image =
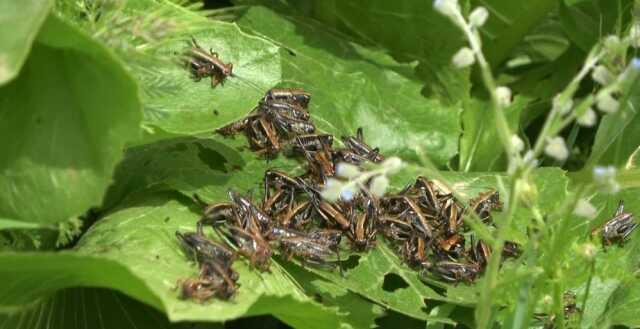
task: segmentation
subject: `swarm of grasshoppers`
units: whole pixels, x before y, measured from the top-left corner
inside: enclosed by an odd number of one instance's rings
[[[295,259],[303,266],[320,266],[340,270],[340,250],[346,248],[356,252],[365,252],[376,246],[379,233],[394,247],[407,265],[419,271],[424,280],[434,279],[454,284],[474,282],[484,271],[493,252],[491,245],[475,236],[464,221],[473,215],[487,225],[493,225],[492,213],[503,209],[498,191],[490,190],[480,193],[467,204],[460,202],[453,194],[425,177],[419,177],[399,192],[379,197],[372,195],[366,187],[348,197],[331,202],[322,197],[321,192],[330,178],[335,177],[337,164],[344,162],[358,166],[385,160],[378,147],[370,147],[365,141],[363,128],[358,128],[354,136],[342,136],[343,148],[334,148],[334,135],[316,133],[308,108],[312,95],[301,89],[270,89],[247,116],[218,129],[219,135],[230,136],[243,132],[256,153],[277,156],[286,146],[290,152],[281,152],[297,158],[306,165],[306,171],[296,176],[273,167],[264,172],[262,198],[259,202],[234,191],[229,191],[227,202],[209,204],[194,195],[194,201],[202,206],[202,216],[192,233],[177,233],[178,239],[200,266],[199,276],[178,282],[182,297],[203,301],[211,298],[230,299],[237,290],[238,275],[232,268],[232,263],[239,256],[247,260],[251,268],[264,272],[270,271],[271,256],[278,253],[287,259]],[[604,244],[623,243],[637,226],[631,214],[624,212],[622,202],[615,214],[600,230]],[[226,76],[222,66],[211,62],[209,69],[192,67],[199,77],[210,76],[219,83]],[[501,252],[504,259],[518,257],[521,249],[516,242],[506,241]],[[226,243],[222,244],[209,239],[213,234]],[[204,58],[194,56],[198,61],[207,62]],[[199,54],[201,50],[194,42]]]

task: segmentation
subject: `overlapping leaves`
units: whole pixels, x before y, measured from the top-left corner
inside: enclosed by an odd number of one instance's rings
[[[271,163],[248,151],[244,137],[232,140],[210,135],[211,130],[247,114],[265,90],[274,86],[303,87],[313,94],[311,113],[319,129],[337,135],[352,134],[359,125],[365,128],[365,139],[388,155],[397,154],[410,161],[416,159],[415,151],[425,152],[442,168],[457,153],[460,130],[459,109],[421,95],[422,84],[409,65],[402,65],[379,52],[364,47],[314,21],[294,16],[282,16],[262,7],[249,7],[235,24],[212,21],[171,5],[177,17],[185,15],[208,24],[192,34],[204,48],[213,48],[224,62],[234,62],[234,74],[225,84],[212,90],[207,81],[192,82],[187,71],[179,63],[163,62],[145,72],[131,69],[143,86],[145,110],[144,123],[151,135],[145,142],[127,150],[113,177],[113,182],[104,199],[103,210],[108,212],[77,243],[73,250],[57,253],[6,253],[0,255],[0,281],[12,283],[0,291],[0,312],[26,310],[18,315],[0,317],[0,321],[26,328],[65,326],[72,322],[50,315],[58,309],[74,314],[83,304],[62,308],[57,303],[69,296],[69,287],[98,287],[114,289],[140,301],[168,315],[157,326],[170,326],[166,321],[222,321],[250,315],[272,314],[292,326],[309,328],[371,327],[384,308],[433,323],[452,323],[459,318],[451,314],[454,308],[475,305],[479,285],[449,285],[421,276],[401,262],[392,246],[380,238],[377,247],[365,254],[346,254],[345,275],[323,269],[303,267],[276,257],[270,273],[258,273],[241,260],[234,265],[240,273],[240,291],[232,301],[213,300],[203,305],[178,299],[176,280],[197,274],[197,268],[181,250],[173,234],[178,230],[193,230],[201,209],[188,197],[195,193],[210,201],[226,201],[229,188],[249,193],[257,200],[263,171],[271,166],[299,173],[301,164],[281,157]],[[635,248],[612,250],[598,269],[584,323],[638,325],[633,315],[636,281],[624,272],[636,266]],[[124,130],[102,132],[107,127],[91,127],[112,137],[110,147],[95,145],[96,149],[110,151],[94,154],[103,175],[108,178],[119,155],[115,155],[138,120],[126,103],[124,110],[105,100],[98,106],[93,98],[80,92],[78,108],[86,110],[88,103],[120,113],[118,119],[100,116],[101,123],[108,122]],[[535,173],[540,210],[550,213],[567,195],[567,180],[561,170],[540,170]],[[489,188],[500,189],[505,175],[448,173],[443,176],[456,191],[469,197]],[[446,88],[436,92],[464,97],[468,91],[467,74],[436,66],[430,67],[432,76],[441,78]],[[37,69],[43,69],[40,47],[61,58],[54,48],[69,48],[91,58],[102,51],[81,42],[77,49],[51,33],[33,53]],[[379,4],[368,7],[372,14],[354,17],[341,6],[342,22],[365,37],[373,26],[369,19],[379,12],[403,14],[415,7],[394,11]],[[519,210],[507,236],[525,245],[526,229],[531,217],[526,208]],[[88,291],[97,304],[110,311],[120,304],[102,290],[71,290],[74,299]],[[188,45],[186,38],[157,47],[153,52],[164,57],[178,56]],[[395,31],[380,31],[381,42],[398,49],[412,46]],[[414,166],[394,179],[395,188],[403,187],[419,174],[434,178],[422,168]],[[86,65],[80,65],[79,73],[67,69],[74,86],[81,90],[79,80],[100,81]],[[523,29],[496,31],[505,42],[496,49],[504,54]],[[479,167],[492,167],[499,157],[487,157],[493,149],[485,134]],[[427,54],[433,65],[448,62],[453,41],[447,51]],[[499,288],[520,282],[511,262],[502,270],[510,277]],[[104,191],[105,179],[92,192],[83,196],[94,204]],[[129,95],[138,89],[124,78],[116,91]],[[35,222],[54,222],[61,214],[32,214]],[[99,322],[111,313],[91,309],[83,314]],[[91,204],[83,199],[76,208],[62,203],[59,209],[71,209],[70,217]],[[506,306],[515,289],[506,289],[495,296]],[[547,9],[548,3],[528,18],[526,26],[532,25]],[[402,28],[420,17],[399,15]],[[442,41],[449,41],[446,33],[427,32]],[[439,50],[431,45],[416,56],[422,60],[426,52]],[[610,208],[611,200],[596,201],[597,206]],[[131,312],[144,323],[151,322],[138,312]],[[21,215],[0,213],[4,217],[22,219]],[[37,315],[37,321],[22,322],[31,315]],[[637,212],[637,202],[631,201],[629,207]],[[633,199],[633,194],[624,194],[624,199]],[[435,23],[445,20],[434,15]],[[514,112],[514,125],[520,114]],[[16,220],[3,220],[7,226]],[[98,89],[109,89],[97,82]],[[106,59],[101,65],[113,65]],[[471,148],[473,138],[465,146]]]
[[[104,191],[111,180],[112,170],[120,159],[124,144],[138,137],[141,113],[136,84],[108,50],[54,16],[50,16],[39,34],[18,78],[0,88],[0,139],[5,141],[0,159],[0,217],[17,221],[41,224],[45,227],[71,219],[83,213],[90,207],[100,204]]]

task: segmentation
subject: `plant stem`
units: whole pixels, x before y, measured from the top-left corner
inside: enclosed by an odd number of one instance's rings
[[[468,40],[472,50],[474,53],[481,71],[483,82],[490,95],[492,102],[492,107],[496,120],[498,134],[505,150],[508,155],[513,155],[513,148],[511,144],[511,132],[504,114],[503,107],[499,100],[496,89],[498,88],[492,73],[491,68],[482,51],[481,39],[478,33],[471,28],[466,22],[461,12],[457,12],[456,16],[459,26],[461,26]]]
[[[586,286],[585,291],[581,305],[578,324],[580,325],[582,322],[583,316],[586,309],[586,305],[590,291],[593,277],[595,270],[595,259],[593,259],[590,263],[590,271],[588,280]]]
[[[477,328],[483,329],[487,329],[491,327],[492,309],[493,294],[497,285],[499,268],[502,260],[502,252],[504,245],[504,236],[505,232],[511,225],[511,220],[514,216],[517,202],[519,198],[520,185],[522,181],[516,173],[516,177],[511,184],[511,189],[509,195],[505,221],[498,227],[497,237],[493,246],[493,251],[489,260],[486,273],[484,285],[482,290],[476,314],[476,320]]]

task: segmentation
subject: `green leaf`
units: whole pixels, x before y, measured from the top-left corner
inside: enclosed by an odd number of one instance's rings
[[[427,307],[432,307],[431,303],[446,302],[463,305],[473,305],[475,298],[474,287],[451,287],[447,294],[438,293],[447,286],[437,281],[430,282],[433,286],[427,285],[421,281],[418,272],[407,267],[398,256],[397,252],[380,239],[374,249],[359,257],[358,265],[354,268],[347,271],[344,277],[339,274],[314,269],[310,269],[316,274],[380,304],[406,315],[416,318],[435,322],[454,323],[445,317],[432,316],[425,312]],[[400,278],[402,288],[384,290],[383,286],[386,280],[398,277]],[[447,296],[453,292],[453,296]]]
[[[379,52],[366,49],[348,41],[341,35],[329,31],[320,24],[297,17],[282,17],[262,7],[251,7],[237,22],[240,27],[265,37],[279,45],[282,64],[282,80],[284,85],[304,87],[313,94],[310,109],[312,117],[319,129],[337,136],[354,133],[357,127],[363,126],[365,138],[370,145],[379,146],[384,155],[398,155],[408,160],[417,158],[414,149],[419,148],[426,152],[437,165],[444,166],[457,151],[457,139],[460,132],[459,123],[459,108],[445,106],[436,100],[423,98],[420,93],[421,83],[409,74],[400,74],[407,66],[398,64]]]
[[[4,85],[17,76],[28,55],[35,38],[41,26],[44,22],[54,1],[48,0],[25,0],[23,1],[4,1],[0,2],[0,86]]]
[[[66,221],[85,212],[89,207],[100,204],[104,192],[111,179],[113,169],[122,156],[122,149],[125,143],[138,137],[140,113],[136,84],[109,52],[70,26],[51,16],[45,23],[20,76],[9,84],[0,88],[0,140],[13,142],[5,144],[0,162],[0,216],[30,223],[51,224]]]
[[[499,139],[494,113],[489,103],[476,100],[471,100],[462,115],[464,131],[460,141],[460,158],[459,169],[463,171],[497,171],[506,169],[506,165],[504,155],[504,150],[501,143],[495,141]],[[513,102],[509,107],[504,109],[505,115],[512,132],[517,133],[518,125],[520,121],[520,115],[531,99],[524,97],[516,97]]]
[[[436,312],[426,312],[442,302],[463,306],[475,306],[480,288],[483,284],[483,278],[473,285],[455,285],[443,283],[427,277],[426,284],[421,280],[417,272],[409,268],[399,259],[398,253],[380,237],[376,247],[367,253],[359,256],[357,264],[346,272],[344,277],[338,274],[310,268],[316,274],[395,311],[416,318],[434,322],[451,323],[446,312],[442,315]],[[539,203],[543,212],[550,212],[562,202],[567,193],[567,181],[563,171],[555,169],[538,169],[535,174],[535,181],[540,197]],[[463,198],[471,198],[490,188],[497,189],[503,197],[506,191],[500,191],[496,181],[499,177],[506,180],[505,176],[489,173],[460,173],[448,172],[441,175]],[[507,238],[526,244],[526,239],[527,225],[530,221],[531,215],[526,209],[521,209],[516,214],[512,230],[518,233],[512,233]],[[394,187],[400,189],[420,175],[430,176],[424,169],[411,167],[394,178]],[[511,297],[517,294],[517,287],[514,286],[512,277],[504,277],[508,278],[496,292],[496,303],[508,304]],[[394,278],[404,282],[399,289],[384,290],[385,281]],[[517,266],[508,266],[505,272],[514,277],[517,273],[511,270]]]
[[[598,254],[594,279],[596,289],[589,295],[582,325],[589,326],[599,324],[637,326],[637,308],[632,307],[638,305],[637,296],[630,288],[637,287],[638,281],[636,272],[640,259],[640,235],[637,230],[629,236],[629,241],[622,247],[615,245],[609,247]],[[634,214],[640,213],[640,202],[637,197],[640,190],[639,188],[626,189],[615,195],[597,195],[592,202],[601,209],[598,218],[592,223],[591,228],[599,227],[613,216],[620,200],[624,201],[625,211]]]
[[[640,281],[636,279],[620,286],[614,291],[608,302],[609,311],[603,315],[603,322],[609,325],[618,325],[630,327],[640,327],[640,316],[639,318],[637,312],[640,307]]]
[[[41,329],[98,328],[141,329],[186,329],[196,327],[204,329],[221,329],[225,327],[221,324],[215,323],[206,324],[185,322],[177,323],[171,323],[164,314],[153,308],[113,290],[90,288],[75,288],[62,290],[47,298],[31,306],[13,313],[0,313],[0,327],[4,328],[25,329]]]
[[[570,45],[570,41],[566,37],[559,21],[556,17],[551,16],[547,16],[544,20],[539,23],[531,32],[525,35],[520,43],[514,48],[512,58],[507,64],[508,68],[512,66],[512,61],[516,60],[520,57],[526,57],[523,64],[536,64],[554,61],[564,53]]]
[[[384,54],[364,48],[352,43],[343,35],[330,32],[320,24],[282,17],[262,7],[251,7],[237,22],[243,32],[235,25],[217,21],[209,21],[207,29],[192,33],[202,47],[218,52],[221,59],[234,64],[234,76],[228,78],[224,85],[212,89],[207,81],[194,82],[185,68],[174,63],[159,63],[154,68],[135,72],[145,91],[145,125],[153,132],[157,128],[175,134],[195,134],[206,133],[245,116],[255,106],[266,90],[275,86],[302,87],[313,94],[310,109],[312,117],[319,129],[336,135],[353,134],[358,126],[364,126],[366,139],[371,145],[379,145],[383,153],[403,155],[407,159],[416,158],[413,147],[424,148],[438,165],[444,167],[457,151],[457,139],[460,132],[458,119],[460,108],[447,107],[434,100],[425,99],[421,94],[421,83],[413,75],[411,65],[400,65]],[[187,41],[166,44],[157,51],[158,56],[172,56],[185,50]],[[245,34],[249,31],[257,36]]]
[[[239,2],[264,4],[281,11],[291,13],[293,9],[319,20],[324,24],[348,33],[356,38],[362,44],[387,50],[396,59],[403,62],[420,62],[415,72],[425,84],[427,94],[438,96],[446,102],[455,104],[460,100],[468,98],[470,87],[468,70],[458,70],[451,63],[451,59],[457,50],[465,44],[461,32],[445,17],[434,10],[432,1],[403,0],[394,2],[384,1],[341,1],[337,0],[305,2],[287,1],[288,8],[279,2],[266,0],[251,1],[239,1]],[[312,18],[298,16],[297,20],[314,23]]]
[[[554,10],[561,0],[516,1],[504,0],[471,0],[472,7],[480,5],[485,7],[490,11],[489,19],[482,29],[483,43],[485,46],[483,50],[489,62],[494,66],[499,64],[508,57],[514,48],[522,41],[524,37],[546,18],[549,13]]]
[[[123,161],[118,165],[114,177],[114,182],[108,190],[103,207],[109,209],[128,197],[140,193],[148,193],[152,191],[165,191],[176,190],[189,197],[195,193],[206,200],[226,199],[229,188],[239,191],[261,192],[262,173],[269,168],[277,168],[290,172],[300,166],[297,162],[280,158],[268,161],[251,152],[244,137],[232,139],[224,139],[200,136],[176,137],[130,148],[126,152]]]
[[[565,1],[560,1],[559,12],[561,22],[567,35],[578,47],[585,52],[589,52],[593,46],[597,43],[600,37],[611,34],[617,35],[624,30],[631,17],[631,9],[633,5],[633,0],[596,0],[592,1],[584,1],[571,5],[566,4]]]
[[[374,326],[375,320],[383,314],[383,310],[381,306],[347,290],[346,288],[333,282],[323,279],[319,276],[312,273],[293,263],[280,260],[278,260],[290,275],[301,284],[308,295],[314,296],[316,300],[327,306],[338,307],[337,313],[345,316],[347,320],[346,324],[354,328],[366,329]]]
[[[212,89],[208,78],[196,83],[191,79],[189,71],[182,65],[172,62],[159,62],[153,69],[134,70],[145,91],[144,97],[145,113],[144,123],[152,127],[158,127],[168,132],[178,134],[194,134],[211,132],[215,129],[248,113],[267,90],[281,81],[281,66],[277,47],[266,40],[241,32],[235,24],[217,21],[209,21],[206,30],[194,32],[193,36],[204,49],[216,51],[223,62],[233,64],[233,77],[227,78],[224,84]],[[175,56],[182,53],[189,47],[188,39],[168,44],[157,51],[156,56]],[[198,19],[208,21],[203,16]]]
[[[182,251],[175,235],[176,230],[193,230],[199,217],[199,209],[190,209],[196,206],[187,200],[186,205],[174,200],[175,194],[155,194],[143,199],[131,199],[125,208],[118,210],[97,222],[80,240],[74,250],[56,254],[42,253],[0,254],[0,279],[13,282],[12,286],[2,287],[0,305],[19,305],[64,288],[80,286],[111,288],[122,292],[166,313],[170,321],[223,321],[249,315],[272,314],[292,326],[316,328],[334,328],[338,326],[340,317],[334,311],[311,300],[277,263],[272,264],[271,273],[261,273],[249,269],[249,265],[243,261],[234,262],[234,267],[240,274],[240,291],[231,301],[216,300],[203,304],[178,299],[177,280],[198,274],[197,268]],[[21,280],[10,280],[17,277]]]

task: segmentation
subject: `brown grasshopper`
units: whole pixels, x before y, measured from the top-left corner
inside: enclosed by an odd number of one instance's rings
[[[219,58],[217,53],[210,49],[209,53],[199,46],[195,38],[192,38],[191,43],[191,47],[187,53],[189,59],[187,63],[191,71],[192,77],[195,81],[199,81],[204,77],[211,77],[211,87],[214,88],[219,84],[223,84],[224,80],[228,77],[233,75],[232,71],[233,67],[232,63],[224,64]]]

